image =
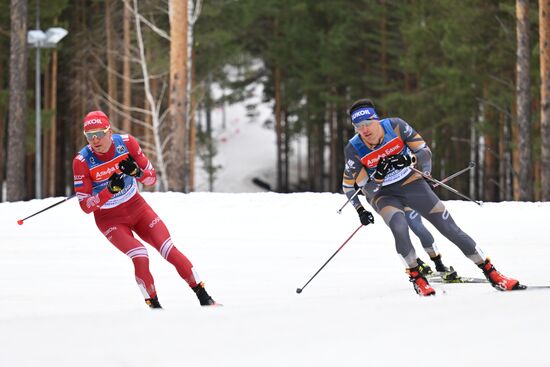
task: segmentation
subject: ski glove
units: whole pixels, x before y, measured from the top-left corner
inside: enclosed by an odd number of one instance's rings
[[[382,157],[378,162],[376,169],[373,175],[374,180],[378,182],[379,182],[383,181],[385,177],[388,172],[392,167],[388,157]]]
[[[414,157],[415,156],[405,155],[391,155],[386,157],[389,161],[391,166],[396,169],[402,169],[409,166],[417,161]]]
[[[365,210],[362,206],[357,209],[357,210],[360,220],[361,223],[366,226],[367,225],[373,223],[374,223],[374,218],[371,212]]]
[[[107,188],[112,194],[115,194],[123,190],[125,185],[124,180],[121,174],[114,173],[109,179],[108,183]]]
[[[142,174],[142,171],[130,155],[128,158],[120,162],[119,163],[119,168],[122,172],[123,173],[130,176],[137,177],[139,178]]]

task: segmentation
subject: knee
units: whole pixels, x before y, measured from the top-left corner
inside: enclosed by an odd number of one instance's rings
[[[392,230],[399,231],[408,230],[408,224],[406,219],[404,213],[395,213],[391,219],[389,223],[389,225]]]
[[[139,264],[145,262],[149,263],[148,262],[148,253],[145,247],[141,246],[130,250],[126,252],[126,254],[134,263],[135,264]]]
[[[407,233],[408,233],[408,228],[409,230],[408,224],[403,213],[396,213],[392,218],[389,223],[389,226],[393,233],[395,237],[400,237]]]

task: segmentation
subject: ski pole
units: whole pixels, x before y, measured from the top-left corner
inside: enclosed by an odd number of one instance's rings
[[[300,294],[302,291],[315,277],[328,263],[350,240],[363,226],[362,223],[345,241],[336,251],[319,269],[307,282],[303,287],[299,288],[296,289],[296,293]]]
[[[43,212],[48,210],[71,199],[76,196],[75,195],[75,194],[72,195],[60,201],[41,210],[23,219],[16,220],[19,225],[22,225],[24,221]]]
[[[358,188],[355,192],[352,197],[348,198],[348,199],[337,211],[338,214],[341,214],[343,208],[352,200],[358,195],[361,190],[361,188]]]
[[[472,169],[476,166],[475,162],[471,161],[470,160],[468,167],[461,170],[439,181],[443,183],[444,183],[458,176],[467,171]],[[439,184],[436,184],[432,187],[436,188],[435,187],[439,186]]]
[[[419,174],[426,179],[447,189],[448,190],[465,199],[475,203],[481,206],[482,204],[461,193],[457,190],[449,186],[442,182],[437,180],[415,168],[411,166],[410,168],[415,172]]]
[[[450,180],[451,180],[467,171],[472,169],[476,166],[475,162],[471,161],[467,167],[445,178],[439,181],[442,183],[444,183]],[[361,189],[362,188],[358,188],[353,195],[353,196],[348,199],[337,211],[338,214],[342,214],[341,213],[344,207],[360,193]],[[436,184],[432,187],[436,188],[434,187],[440,186],[440,184]]]

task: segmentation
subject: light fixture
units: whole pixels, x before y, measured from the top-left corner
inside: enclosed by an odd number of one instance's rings
[[[35,121],[36,136],[35,147],[35,195],[38,199],[42,198],[42,168],[41,123],[41,99],[40,70],[40,48],[55,48],[58,42],[68,34],[68,31],[59,27],[54,27],[50,28],[45,32],[39,29],[39,10],[37,1],[37,20],[36,29],[27,31],[27,42],[30,47],[36,48],[35,77],[35,108],[36,112]]]

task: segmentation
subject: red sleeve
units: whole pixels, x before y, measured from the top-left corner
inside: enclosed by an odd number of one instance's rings
[[[89,168],[83,157],[79,153],[73,160],[73,176],[75,192],[82,210],[88,214],[98,209],[113,196],[106,187],[96,195],[92,195],[92,181],[89,172]]]
[[[142,175],[136,180],[147,186],[151,186],[155,184],[157,179],[155,170],[153,166],[147,157],[142,150],[140,146],[134,137],[130,135],[125,135],[123,139],[128,149],[130,155],[134,160],[142,171]]]

